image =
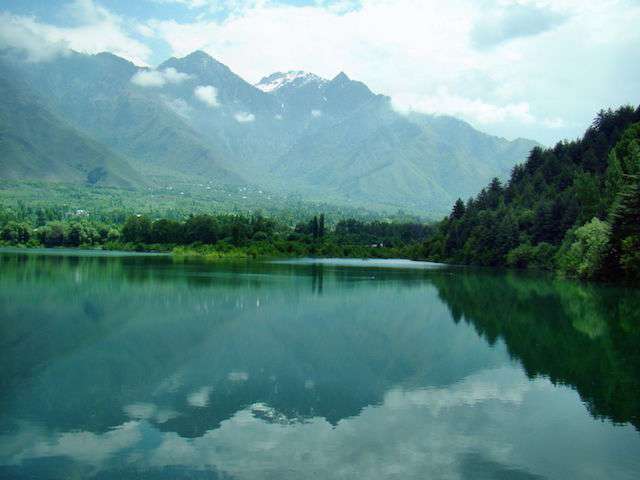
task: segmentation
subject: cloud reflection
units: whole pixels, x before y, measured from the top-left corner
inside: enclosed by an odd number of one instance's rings
[[[534,460],[539,453],[529,448],[527,433],[520,431],[527,426],[512,421],[514,415],[527,417],[527,412],[539,428],[555,428],[553,422],[538,417],[546,414],[539,397],[552,398],[565,397],[568,405],[575,409],[575,392],[563,387],[556,387],[546,379],[529,380],[519,368],[504,367],[484,370],[450,386],[416,390],[393,388],[386,393],[381,404],[365,407],[358,416],[343,419],[334,426],[323,417],[288,418],[265,403],[252,404],[240,410],[216,428],[196,438],[184,438],[173,432],[162,431],[153,425],[162,410],[150,403],[136,403],[125,408],[132,420],[101,435],[88,432],[47,433],[25,424],[18,434],[0,437],[0,465],[18,465],[30,459],[63,456],[81,464],[90,465],[101,471],[122,467],[122,458],[135,459],[135,468],[150,471],[180,468],[189,471],[217,471],[242,479],[273,477],[282,478],[302,478],[316,475],[325,478],[471,478],[470,460],[496,472],[517,472],[522,478],[545,477],[544,472],[533,471],[541,465]],[[208,402],[212,387],[203,387],[189,395],[188,404],[201,407]],[[596,442],[585,442],[579,448],[593,450],[591,458],[596,465],[607,452],[600,450]],[[583,410],[579,417],[588,428],[602,428]],[[626,435],[628,429],[618,429],[619,434]],[[552,442],[544,448],[558,448]]]

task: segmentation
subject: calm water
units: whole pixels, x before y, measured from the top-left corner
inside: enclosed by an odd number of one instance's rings
[[[279,264],[207,265],[174,263],[171,257],[46,255],[0,253],[0,478],[121,479],[237,478],[242,479],[640,479],[640,296],[638,291],[572,283],[538,277],[418,265],[347,262],[343,265],[305,261]]]

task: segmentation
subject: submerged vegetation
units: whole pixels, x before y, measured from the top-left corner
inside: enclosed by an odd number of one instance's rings
[[[623,107],[615,111],[601,111],[582,139],[570,142],[564,141],[549,149],[534,148],[525,163],[515,167],[506,185],[495,179],[475,197],[465,202],[459,199],[448,216],[437,225],[437,233],[426,241],[422,253],[429,260],[491,266],[530,267],[556,270],[568,276],[584,278],[640,280],[640,108]]]

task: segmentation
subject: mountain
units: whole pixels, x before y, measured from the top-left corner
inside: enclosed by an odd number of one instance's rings
[[[299,89],[305,86],[308,86],[312,88],[322,88],[320,87],[328,81],[312,73],[301,71],[289,71],[287,72],[277,72],[262,78],[259,82],[255,84],[255,87],[267,93],[270,93],[282,89]]]
[[[0,177],[8,179],[34,179],[64,182],[73,182],[124,187],[138,187],[144,185],[143,177],[123,159],[102,145],[79,132],[44,107],[28,92],[4,78],[0,77]]]
[[[19,78],[46,102],[48,108],[85,134],[102,143],[115,152],[129,159],[134,167],[151,178],[198,178],[226,183],[239,182],[240,178],[223,166],[223,156],[209,142],[203,141],[188,123],[166,104],[131,82],[132,78],[140,69],[128,61],[108,53],[86,55],[73,52],[50,62],[34,63],[23,62],[11,55],[5,56],[1,66],[14,77]]]
[[[372,208],[442,213],[455,198],[470,196],[495,175],[505,179],[514,163],[521,161],[536,143],[528,140],[509,141],[484,134],[457,119],[416,114],[404,115],[395,111],[388,97],[374,93],[363,83],[352,79],[342,72],[328,80],[309,72],[296,71],[273,73],[254,85],[200,50],[181,58],[171,58],[154,69],[142,68],[109,53],[86,55],[72,52],[48,62],[25,62],[10,52],[2,55],[0,66],[13,78],[18,78],[42,100],[43,106],[76,130],[130,161],[131,165],[153,183],[178,179],[191,182],[213,181],[223,184],[254,184],[282,194],[295,193],[304,198]]]

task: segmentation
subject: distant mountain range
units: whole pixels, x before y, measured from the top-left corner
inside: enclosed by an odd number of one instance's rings
[[[341,73],[330,81],[303,71],[273,73],[253,86],[204,52],[197,51],[185,57],[169,59],[156,69],[142,68],[112,54],[85,55],[73,52],[50,61],[37,63],[24,61],[17,52],[5,49],[0,58],[0,178],[38,179],[131,187],[176,182],[216,182],[221,184],[258,185],[275,192],[300,194],[303,198],[372,208],[399,209],[425,213],[446,212],[455,198],[473,195],[494,176],[505,178],[516,163],[524,160],[535,142],[522,139],[511,141],[481,133],[463,121],[449,117],[399,113],[394,110],[389,97],[372,93],[367,86]]]

